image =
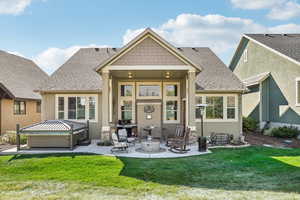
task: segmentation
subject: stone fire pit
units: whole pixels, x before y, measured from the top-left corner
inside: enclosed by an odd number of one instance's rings
[[[165,149],[160,147],[160,140],[154,139],[146,139],[141,141],[141,147],[137,149],[136,150],[136,151],[146,153],[157,153],[164,152],[165,150]]]

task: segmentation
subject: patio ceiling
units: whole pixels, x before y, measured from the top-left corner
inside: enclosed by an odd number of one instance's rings
[[[165,79],[167,75],[168,72],[169,74],[169,79],[174,79],[183,78],[186,76],[187,72],[186,70],[155,70],[151,71],[135,70],[119,70],[117,71],[111,71],[111,75],[114,77],[119,78],[128,78],[130,72],[132,75],[132,79],[144,79],[142,78],[149,79]]]

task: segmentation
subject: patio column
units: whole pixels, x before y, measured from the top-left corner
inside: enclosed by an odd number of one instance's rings
[[[188,71],[188,108],[189,117],[188,118],[188,125],[191,130],[191,140],[193,141],[195,140],[197,135],[196,132],[195,112],[195,88],[196,72],[194,71]]]
[[[101,141],[109,141],[110,139],[110,134],[109,115],[109,110],[110,112],[109,105],[109,72],[107,71],[103,71],[102,74],[102,113],[102,124],[101,137]]]

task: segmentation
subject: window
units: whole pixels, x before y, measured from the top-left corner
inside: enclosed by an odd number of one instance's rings
[[[132,102],[131,100],[127,101],[125,99],[122,103],[124,104],[122,105],[121,106],[121,119],[124,120],[132,120],[133,118],[133,114],[132,109],[133,107]]]
[[[128,97],[132,96],[133,90],[133,85],[121,85],[121,95],[119,96],[123,97],[127,96]]]
[[[14,114],[17,115],[25,115],[26,113],[26,102],[24,101],[14,101]]]
[[[244,56],[244,62],[245,64],[248,60],[248,51],[249,50],[245,49],[244,54],[243,58]]]
[[[41,113],[41,103],[42,102],[38,101],[36,103],[36,111],[37,113]]]
[[[207,104],[207,105],[204,111],[204,115],[203,118],[207,121],[208,121],[229,120],[227,121],[237,120],[238,107],[237,100],[237,95],[206,95],[208,94],[201,96],[196,96],[195,102],[196,106],[198,104]],[[201,119],[201,116],[200,109],[196,107],[195,111],[196,117],[197,120]]]
[[[96,118],[96,98],[94,97],[89,97],[89,119],[91,120],[95,120]]]
[[[137,98],[142,99],[161,99],[161,83],[159,82],[149,82],[144,83],[138,82],[137,85]]]
[[[167,123],[178,123],[180,122],[179,118],[180,98],[179,87],[179,83],[175,82],[176,83],[166,82],[164,84],[164,100],[163,98],[164,104],[164,122]]]
[[[299,106],[300,106],[300,77],[298,78],[296,78],[296,105]]]
[[[135,93],[135,83],[133,82],[120,82],[119,85],[119,104],[118,115],[118,119],[123,120],[132,120],[134,123],[135,117]]]
[[[177,117],[178,107],[177,105],[178,101],[166,101],[166,120],[169,121],[177,121]]]
[[[64,115],[64,97],[58,97],[58,119],[64,119],[65,118]]]
[[[57,118],[61,120],[63,119],[76,120],[94,120],[94,122],[97,118],[96,111],[97,105],[96,98],[97,100],[96,95],[90,96],[80,95],[72,96],[66,95],[62,95],[64,96],[58,96],[57,99]]]
[[[235,119],[236,113],[235,114],[236,110],[235,96],[227,96],[227,119]]]
[[[206,97],[206,101],[207,105],[206,110],[206,119],[223,119],[223,97],[213,96],[208,96],[210,97]]]

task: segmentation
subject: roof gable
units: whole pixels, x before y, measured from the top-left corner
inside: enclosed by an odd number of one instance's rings
[[[287,59],[296,64],[300,65],[300,34],[245,34],[243,37],[252,41],[269,50]]]
[[[114,61],[111,65],[185,65],[187,64],[170,52],[163,47],[151,37],[149,36],[140,42],[127,52]]]
[[[156,48],[157,50],[157,47],[162,48],[169,52],[168,59],[172,55],[176,57],[183,63],[187,65],[191,65],[193,67],[198,71],[201,71],[202,67],[194,63],[189,59],[185,56],[178,50],[154,32],[149,28],[146,29],[146,30],[137,36],[131,41],[122,48],[116,54],[109,58],[99,65],[96,69],[96,71],[100,71],[103,67],[110,65],[111,65],[119,60],[120,59],[125,57],[122,57],[128,53],[130,54],[124,58],[128,57],[127,58],[134,55],[134,51],[132,53],[131,49],[132,50],[140,44],[144,44],[148,41],[149,44],[152,39],[152,41],[157,43]],[[148,58],[152,56],[154,56],[148,54]],[[146,58],[141,62],[145,62]],[[173,63],[174,62],[174,58],[172,58]],[[151,40],[147,39],[151,38]],[[146,40],[146,42],[142,41]],[[161,50],[158,52],[162,52]],[[136,59],[137,59],[136,55],[135,58]],[[175,63],[179,63],[178,61]],[[145,50],[144,53],[146,53]]]

